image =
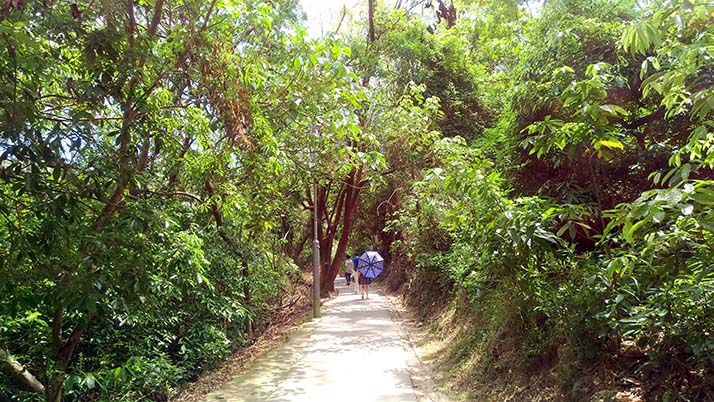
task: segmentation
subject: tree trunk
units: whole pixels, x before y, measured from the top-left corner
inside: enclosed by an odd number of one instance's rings
[[[251,299],[250,284],[248,279],[250,276],[248,268],[248,263],[244,256],[241,259],[243,282],[243,286],[244,300],[247,309],[251,304]],[[254,338],[254,331],[253,320],[249,317],[246,323],[245,329],[247,334],[250,338]]]
[[[93,317],[91,313],[87,313],[85,323],[80,322],[76,324],[72,332],[66,340],[63,339],[62,330],[64,320],[65,309],[63,305],[59,305],[56,309],[52,325],[52,351],[55,364],[54,371],[48,373],[47,400],[50,402],[60,402],[62,398],[63,385],[67,369],[78,346],[85,328],[89,326]]]
[[[322,296],[326,296],[330,290],[334,290],[334,282],[344,259],[349,237],[357,210],[362,182],[362,175],[363,169],[361,166],[355,170],[351,171],[345,184],[345,190],[342,194],[344,198],[338,205],[342,207],[342,211],[336,215],[341,217],[342,228],[335,253],[334,259],[329,259],[329,253],[322,268],[320,284]]]
[[[0,369],[7,374],[10,379],[23,389],[41,394],[45,394],[45,386],[38,380],[5,350],[0,349]]]
[[[331,183],[318,186],[316,196],[313,201],[313,205],[317,204],[317,209],[316,213],[318,218],[317,237],[320,248],[320,292],[322,297],[327,297],[330,291],[334,291],[334,285],[325,281],[332,261],[331,256],[332,248],[334,240],[339,224],[345,197],[344,184],[340,189],[334,202],[334,207],[329,211],[327,207],[327,203],[331,187]],[[308,189],[308,197],[310,197],[310,192]],[[315,213],[313,207],[313,219]],[[326,223],[323,226],[322,222]]]
[[[47,393],[47,402],[61,402],[63,390],[63,384],[65,376],[65,372],[61,371],[62,372],[58,371],[51,376],[48,382]]]
[[[374,17],[375,5],[375,0],[369,0],[368,3],[368,23],[369,27],[368,34],[368,39],[370,44],[375,41]]]

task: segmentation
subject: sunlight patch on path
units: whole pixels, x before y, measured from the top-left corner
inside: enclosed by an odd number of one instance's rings
[[[341,295],[326,304],[322,318],[309,323],[294,335],[288,343],[270,352],[247,371],[207,396],[205,402],[229,401],[233,402],[344,401],[370,402],[375,401],[417,402],[407,366],[407,357],[396,328],[389,315],[385,301],[379,294],[371,294],[369,300],[361,300],[352,287],[336,286]]]

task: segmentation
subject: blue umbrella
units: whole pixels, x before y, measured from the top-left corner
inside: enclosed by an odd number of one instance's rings
[[[380,275],[384,268],[384,259],[378,252],[374,251],[365,251],[359,258],[358,270],[360,274],[368,278],[373,279]]]

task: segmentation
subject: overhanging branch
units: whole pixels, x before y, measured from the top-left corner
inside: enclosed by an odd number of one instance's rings
[[[23,389],[41,394],[45,394],[45,387],[39,380],[26,369],[5,350],[0,349],[0,369],[7,374],[10,379],[14,381],[17,385]]]

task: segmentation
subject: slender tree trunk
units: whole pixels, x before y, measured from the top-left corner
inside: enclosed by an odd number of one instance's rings
[[[246,308],[251,305],[251,296],[249,279],[250,277],[248,263],[245,257],[242,257],[241,260],[242,267],[243,285],[244,301],[245,299]],[[253,321],[250,317],[246,323],[245,330],[249,337],[252,338],[254,337],[254,330]]]
[[[334,241],[339,225],[343,207],[345,194],[344,188],[340,188],[334,202],[334,207],[329,211],[327,207],[327,203],[330,190],[332,186],[329,182],[328,184],[318,186],[316,198],[312,201],[317,203],[317,214],[318,218],[317,237],[320,248],[320,274],[321,296],[326,297],[334,288],[333,283],[326,283],[324,278],[328,277],[328,272],[332,262],[331,254]]]
[[[368,3],[368,21],[369,27],[368,36],[369,42],[370,44],[375,41],[374,17],[375,5],[375,1],[377,0],[369,0]]]
[[[77,323],[72,332],[67,339],[63,339],[62,331],[65,309],[63,305],[59,305],[56,310],[52,325],[52,348],[55,366],[53,371],[48,373],[47,400],[51,402],[60,402],[62,398],[63,385],[67,369],[78,346],[85,328],[89,326],[92,319],[92,314],[88,313],[86,316],[86,323]]]
[[[0,369],[6,373],[8,377],[12,380],[19,386],[26,390],[33,391],[40,394],[45,394],[45,386],[32,374],[16,360],[7,351],[0,349]]]
[[[65,374],[64,372],[57,372],[52,374],[48,382],[47,393],[47,402],[61,402],[63,390],[63,385]]]
[[[325,260],[321,274],[321,292],[325,297],[329,291],[334,290],[334,283],[345,256],[349,238],[357,211],[362,181],[363,168],[361,166],[349,174],[347,182],[345,184],[345,191],[342,193],[344,198],[342,202],[337,204],[343,208],[342,212],[336,215],[341,216],[341,231],[334,258]]]

